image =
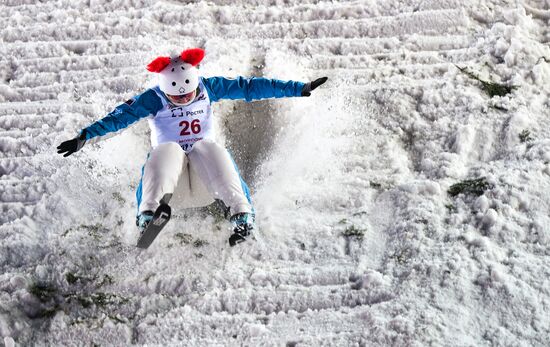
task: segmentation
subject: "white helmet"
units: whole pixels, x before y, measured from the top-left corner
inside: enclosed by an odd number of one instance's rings
[[[204,50],[198,48],[186,49],[178,56],[172,58],[164,56],[158,57],[147,66],[148,71],[159,73],[159,84],[160,90],[169,95],[183,95],[195,91],[199,83],[199,76],[197,66],[202,60],[205,54]]]

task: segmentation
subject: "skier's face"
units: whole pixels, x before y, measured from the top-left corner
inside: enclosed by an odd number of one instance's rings
[[[184,106],[190,104],[194,99],[196,95],[196,90],[193,90],[195,91],[186,94],[180,95],[172,95],[166,94],[167,98],[173,103],[176,105]]]

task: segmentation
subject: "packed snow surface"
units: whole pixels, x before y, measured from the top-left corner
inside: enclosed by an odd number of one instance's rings
[[[548,346],[550,335],[550,6],[549,0],[419,0],[399,1],[245,0],[241,1],[63,0],[2,0],[0,39],[0,344],[7,346],[234,346]],[[228,248],[229,225],[216,208],[183,210],[174,203],[174,218],[146,252],[136,249],[135,190],[150,146],[146,121],[64,159],[54,147],[156,81],[144,68],[153,58],[189,47],[204,47],[207,55],[200,69],[204,76],[258,76],[305,81],[328,75],[329,81],[309,97],[254,102],[224,101],[216,104],[219,140],[229,148],[253,192],[259,227],[255,240],[234,248]]]

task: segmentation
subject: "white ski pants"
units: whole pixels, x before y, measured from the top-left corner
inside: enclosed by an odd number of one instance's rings
[[[141,187],[138,191],[139,213],[149,210],[154,212],[165,194],[174,194],[172,201],[184,208],[206,206],[218,199],[222,200],[231,210],[231,214],[246,212],[251,214],[252,210],[248,189],[242,180],[232,159],[226,149],[211,140],[204,139],[195,143],[191,151],[187,153],[175,142],[171,142],[160,144],[152,150],[143,169]]]

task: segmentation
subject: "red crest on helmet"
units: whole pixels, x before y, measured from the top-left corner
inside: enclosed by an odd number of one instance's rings
[[[183,61],[193,66],[197,66],[203,59],[205,55],[205,51],[203,49],[199,48],[190,48],[192,49],[187,49],[181,52],[180,57]]]
[[[158,57],[152,61],[152,62],[147,65],[147,70],[151,72],[155,72],[157,73],[161,72],[164,68],[170,64],[170,58],[165,56],[161,56],[163,57]]]

